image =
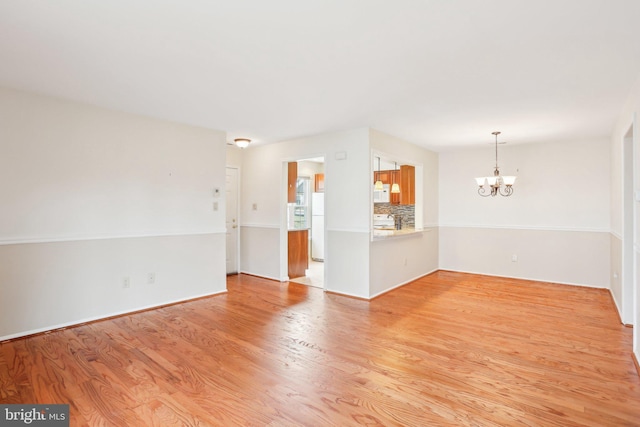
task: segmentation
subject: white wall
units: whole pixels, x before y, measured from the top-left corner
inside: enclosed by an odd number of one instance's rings
[[[234,145],[226,144],[226,165],[241,168],[242,164],[242,156],[243,150]]]
[[[374,297],[398,286],[409,282],[438,269],[439,261],[438,257],[439,235],[437,228],[438,218],[438,154],[376,130],[370,130],[370,145],[371,149],[401,163],[409,163],[420,166],[416,171],[416,180],[421,183],[421,190],[416,193],[416,213],[421,212],[423,225],[428,231],[415,235],[370,242],[370,283],[369,296]],[[373,205],[370,201],[371,214],[373,216]]]
[[[623,240],[624,233],[623,218],[624,209],[623,192],[624,160],[624,146],[623,142],[629,130],[633,128],[633,145],[635,153],[634,166],[635,170],[634,191],[640,190],[640,128],[639,118],[640,114],[640,75],[635,85],[630,92],[628,99],[619,116],[613,131],[611,139],[611,186],[610,190],[611,198],[611,220],[612,262],[610,274],[619,276],[615,279],[615,286],[612,286],[612,293],[622,317],[625,317],[622,308],[623,300],[626,304],[630,298],[632,305],[631,321],[634,325],[633,336],[633,350],[637,360],[640,360],[640,293],[639,274],[634,279],[634,289],[629,292],[623,290],[622,278]],[[633,245],[633,252],[632,256],[640,266],[640,252],[639,248],[640,236],[640,227],[636,227]],[[640,204],[635,200],[635,218],[636,224],[640,224]],[[628,323],[628,318],[622,321]]]
[[[608,286],[608,269],[610,253],[609,234],[600,232],[497,228],[465,227],[441,227],[440,232],[440,245],[441,269],[560,283],[603,288]],[[511,261],[514,253],[517,257],[517,262]]]
[[[371,242],[370,231],[372,214],[371,185],[371,149],[374,148],[424,166],[421,178],[425,189],[417,198],[423,207],[425,223],[432,227],[438,222],[438,165],[437,154],[377,131],[366,128],[320,135],[274,144],[251,147],[243,152],[243,157],[242,256],[243,271],[252,274],[286,280],[286,224],[283,220],[286,197],[286,171],[285,162],[325,155],[325,222],[327,227],[325,246],[325,290],[365,298],[369,298],[435,270],[438,264],[438,231],[434,230],[408,239],[396,239],[386,242]],[[393,268],[395,258],[402,259],[403,268]],[[276,269],[274,254],[280,252],[279,270]]]
[[[440,268],[445,269],[601,287],[609,287],[609,195],[610,183],[609,160],[609,142],[605,140],[499,146],[499,164],[502,175],[514,174],[518,176],[512,196],[507,198],[499,196],[484,198],[478,196],[474,177],[491,174],[495,158],[492,146],[440,153]],[[519,257],[515,264],[510,259],[514,254]]]
[[[0,127],[3,133],[3,147],[0,195],[4,207],[0,210],[0,242],[58,239],[213,232],[218,231],[224,218],[224,209],[213,213],[210,207],[214,186],[224,188],[224,180],[216,176],[216,166],[225,164],[217,153],[223,148],[224,133],[139,117],[4,89],[0,91]]]
[[[591,141],[563,142],[553,143],[499,146],[499,164],[502,175],[518,175],[514,188],[514,194],[508,198],[499,196],[483,198],[478,195],[474,177],[492,175],[495,162],[495,153],[491,144],[480,148],[440,153],[440,210],[441,226],[483,226],[547,229],[609,231],[609,155],[609,142],[605,140]]]
[[[225,241],[223,233],[186,235],[65,241],[61,242],[0,245],[0,341],[6,339],[133,311],[220,292],[226,289],[224,273]],[[155,284],[148,284],[146,275],[150,272],[156,273]],[[122,279],[126,276],[130,278],[130,289],[122,288]]]
[[[243,153],[241,224],[242,241],[241,256],[242,272],[283,280],[287,277],[286,254],[286,162],[314,157],[325,156],[325,226],[327,230],[325,237],[325,289],[336,292],[362,297],[368,297],[368,265],[360,263],[360,257],[368,259],[369,243],[368,237],[370,220],[369,206],[370,194],[369,177],[370,173],[368,135],[367,128],[313,136],[274,144],[250,146]],[[279,254],[280,264],[274,264],[274,254]],[[258,256],[256,261],[249,258]],[[352,259],[357,254],[357,260]]]
[[[224,189],[225,133],[176,124],[7,89],[0,89],[0,125],[2,152],[0,159],[0,246],[0,337],[15,336],[63,325],[225,290],[224,247],[224,190],[219,201],[221,207],[217,213],[212,210],[213,188]],[[150,272],[156,273],[156,284],[148,285],[145,279]],[[131,277],[131,288],[123,289],[122,278]]]

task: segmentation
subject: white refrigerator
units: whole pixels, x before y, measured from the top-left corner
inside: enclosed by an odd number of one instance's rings
[[[311,227],[311,258],[315,261],[324,261],[324,193],[318,192],[314,192],[312,195],[312,203],[311,210],[312,208]]]

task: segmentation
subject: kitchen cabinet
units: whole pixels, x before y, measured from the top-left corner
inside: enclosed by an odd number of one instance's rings
[[[298,171],[297,170],[297,162],[288,162],[288,190],[287,203],[296,203],[296,187]]]
[[[314,174],[314,192],[324,192],[324,173]]]
[[[399,203],[403,205],[415,205],[415,167],[410,165],[401,165],[400,170],[399,180],[400,188]]]
[[[302,230],[290,230],[288,233],[288,275],[290,279],[305,276],[305,270],[309,268],[309,248],[308,229]]]
[[[384,184],[391,184],[392,174],[393,171],[387,170],[383,170],[385,171],[378,171],[374,172],[374,183],[379,180]]]
[[[410,205],[415,204],[415,167],[408,165],[401,165],[399,170],[392,170],[374,171],[374,182],[379,179],[384,184],[389,184],[390,186],[394,183],[398,183],[400,188],[400,193],[390,193],[390,203],[395,204]]]
[[[382,171],[374,172],[374,183],[378,180],[382,181],[383,184],[389,184],[390,186],[394,183],[400,184],[400,171],[396,170],[384,170]],[[394,204],[400,204],[400,194],[396,193],[391,193],[389,203]]]

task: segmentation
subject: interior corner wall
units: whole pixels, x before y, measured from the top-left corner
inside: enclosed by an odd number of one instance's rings
[[[613,130],[610,143],[611,147],[611,215],[611,232],[612,250],[610,276],[617,276],[616,285],[610,288],[620,313],[623,296],[623,286],[620,282],[622,269],[624,224],[623,225],[624,209],[623,191],[624,185],[624,141],[628,131],[633,128],[633,144],[635,155],[634,163],[635,175],[633,188],[634,192],[640,191],[640,145],[640,77],[639,75],[617,120]],[[634,298],[632,318],[633,324],[633,351],[638,361],[640,359],[640,276],[637,271],[634,278],[635,294],[629,297]],[[640,252],[638,242],[640,242],[640,229],[636,229],[634,238],[633,251],[633,256],[636,260],[636,265],[640,265]],[[635,198],[635,223],[640,225],[640,203]]]
[[[452,151],[440,153],[440,269],[451,270],[596,287],[609,288],[610,244],[609,225],[610,163],[609,140],[599,140],[504,146],[499,147],[500,170],[503,175],[517,175],[513,196],[479,197],[473,177],[492,174],[494,153],[490,147]]]
[[[214,188],[225,188],[225,136],[223,132],[171,123],[0,87],[0,129],[3,149],[0,158],[0,300],[0,340],[220,292],[226,289],[225,263],[224,198],[219,200],[223,208],[213,212]],[[125,289],[125,277],[130,283]]]
[[[241,264],[243,272],[260,276],[283,280],[287,278],[286,263],[286,174],[282,171],[285,162],[321,156],[325,157],[325,260],[325,290],[366,298],[368,294],[368,263],[353,262],[353,253],[364,254],[368,260],[368,243],[370,216],[370,204],[368,129],[363,128],[313,136],[278,143],[251,146],[243,152],[241,219]]]
[[[439,261],[438,201],[438,177],[439,171],[438,154],[385,133],[370,129],[370,146],[372,150],[383,153],[392,161],[397,161],[401,164],[405,162],[422,166],[422,193],[416,196],[416,203],[422,203],[424,233],[389,239],[370,241],[370,284],[369,297],[374,297],[432,272],[438,269]],[[374,213],[370,202],[371,215]],[[417,174],[416,179],[420,178]]]
[[[239,148],[234,145],[226,145],[226,165],[229,166],[241,168],[242,164],[242,155],[243,149]]]

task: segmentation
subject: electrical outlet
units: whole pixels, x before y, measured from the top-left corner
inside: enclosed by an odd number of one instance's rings
[[[123,286],[123,288],[130,288],[130,279],[127,275],[127,277],[124,277],[122,282]]]
[[[257,211],[258,207],[257,203],[253,203],[252,206],[252,210]]]
[[[511,258],[512,263],[513,262],[517,262],[518,260],[518,256],[517,254],[513,254]]]
[[[218,211],[218,202],[213,202],[213,211]]]
[[[155,273],[148,273],[147,278],[147,283],[150,284],[154,284],[156,279],[156,277]]]
[[[407,258],[405,258],[404,261],[404,266],[407,266],[408,262]]]

